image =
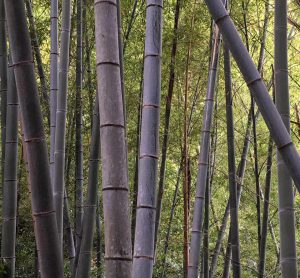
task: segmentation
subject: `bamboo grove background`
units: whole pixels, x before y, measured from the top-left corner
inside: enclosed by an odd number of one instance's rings
[[[154,277],[184,277],[185,243],[185,226],[191,231],[198,162],[198,156],[200,151],[199,138],[202,126],[212,41],[212,21],[204,1],[194,0],[190,1],[178,0],[163,2],[163,14],[160,121],[158,170],[160,168],[162,157],[161,147],[163,143],[167,113],[165,107],[170,98],[168,91],[170,80],[170,69],[174,69],[174,85],[171,107],[168,147],[166,157],[165,185],[163,194],[160,224],[156,241]],[[131,207],[136,197],[136,159],[138,155],[143,79],[143,70],[146,16],[146,4],[144,0],[131,1],[123,0],[121,4],[122,33],[124,53],[124,76],[128,156],[128,167]],[[260,201],[260,216],[262,221],[264,201],[265,183],[268,166],[269,132],[260,114],[256,123],[256,132],[257,150],[254,151],[254,137],[252,132],[239,209],[239,224],[241,271],[241,277],[257,277],[259,261],[257,223],[257,202]],[[211,173],[210,190],[209,213],[209,218],[206,222],[207,236],[202,245],[202,257],[207,258],[210,265],[222,218],[229,198],[228,181],[226,108],[223,45],[221,45],[217,78],[210,155]],[[272,81],[274,62],[274,0],[231,0],[230,5],[230,14],[255,63],[259,60],[265,17],[268,17],[269,23],[266,30],[265,53],[262,63],[261,73],[266,85]],[[96,93],[96,68],[94,2],[89,0],[84,0],[83,5],[84,20],[83,33],[83,72],[81,96],[82,122],[81,134],[83,147],[83,199],[86,199],[88,182],[89,158],[92,124],[96,118],[93,112]],[[18,188],[16,266],[16,277],[36,277],[37,264],[26,165],[26,160],[22,146],[22,128],[18,129]],[[45,98],[50,89],[50,1],[38,0],[25,0],[31,33],[31,40],[34,53],[35,67],[43,112],[47,143],[50,144],[50,133],[47,116],[49,112]],[[76,87],[76,47],[77,39],[76,24],[77,8],[76,1],[71,1],[70,61],[67,102],[66,133],[65,183],[69,202],[70,223],[76,237],[75,213],[76,209],[75,195],[76,191],[76,139],[79,135],[75,133],[76,121]],[[300,54],[300,30],[299,21],[300,3],[295,0],[288,2],[288,58],[291,124],[291,138],[300,152]],[[280,277],[281,273],[278,255],[280,251],[279,236],[278,202],[276,152],[274,147],[272,156],[269,219],[266,247],[265,277]],[[233,59],[231,59],[231,69],[234,123],[235,164],[237,168],[242,152],[251,101],[249,90]],[[101,190],[99,189],[96,232],[94,236],[91,277],[104,277],[104,238],[102,200]],[[229,229],[229,222],[223,239],[215,277],[222,277]],[[299,225],[300,199],[295,189],[295,212],[296,250],[299,256]],[[183,167],[184,153],[189,153],[186,162],[189,167],[185,174]],[[71,271],[69,263],[65,258],[65,273],[68,278]],[[184,206],[185,189],[189,188],[188,207]],[[59,2],[59,29],[61,30],[62,6]],[[174,19],[178,8],[178,28],[174,31]],[[263,194],[256,192],[257,181]],[[185,220],[185,210],[189,210],[189,218]],[[208,269],[204,259],[202,272]],[[255,152],[257,152],[257,166],[255,170]],[[68,225],[64,225],[65,235],[69,229]],[[40,52],[40,58],[36,55],[38,47]],[[44,81],[40,74],[43,67]],[[66,259],[69,251],[64,248]],[[174,57],[174,42],[177,49]]]

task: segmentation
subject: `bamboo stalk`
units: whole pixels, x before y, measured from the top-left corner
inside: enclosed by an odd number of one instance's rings
[[[188,275],[189,278],[197,278],[200,259],[200,250],[203,221],[203,211],[205,196],[205,191],[207,171],[208,163],[210,135],[213,113],[217,70],[219,58],[220,44],[221,41],[219,32],[217,28],[214,29],[214,41],[211,56],[208,85],[206,94],[204,115],[201,136],[201,147],[199,157],[197,180],[196,187],[196,195],[194,209],[191,240],[190,247],[190,255]]]
[[[110,278],[131,278],[132,255],[130,225],[129,209],[128,175],[127,168],[127,157],[123,99],[121,79],[119,47],[118,30],[118,14],[116,1],[112,0],[107,1],[95,0],[95,7],[97,72],[100,120],[100,133],[101,149],[102,171],[102,178],[105,238],[105,277]]]
[[[64,197],[65,175],[65,144],[66,122],[67,102],[68,80],[69,58],[70,31],[71,5],[70,0],[64,0],[62,3],[62,15],[61,38],[59,70],[59,76],[57,98],[56,123],[55,138],[55,147],[54,162],[55,166],[54,173],[54,201],[57,220],[57,226],[61,249],[62,251],[63,233],[63,205]]]
[[[143,277],[148,278],[152,277],[154,257],[154,238],[155,234],[156,188],[158,156],[159,148],[159,122],[160,104],[161,82],[161,66],[162,44],[162,8],[163,2],[160,0],[148,0],[146,11],[146,35],[144,61],[144,73],[143,102],[141,128],[141,135],[139,165],[139,179],[137,207],[134,251],[133,268],[133,277],[138,278],[143,272]]]
[[[6,265],[7,277],[15,277],[15,257],[16,235],[17,209],[17,176],[18,154],[18,113],[19,105],[13,69],[11,66],[8,71],[8,83],[7,106],[7,116],[6,143],[4,175],[3,194],[3,214],[1,256]]]
[[[58,234],[56,226],[56,217],[54,208],[48,158],[41,112],[38,98],[38,94],[36,82],[34,74],[34,68],[29,35],[27,26],[23,0],[17,0],[13,1],[5,0],[5,4],[9,37],[10,41],[12,57],[12,63],[14,70],[18,94],[24,126],[24,137],[28,159],[28,165],[32,195],[32,211],[35,224],[35,232],[37,247],[39,254],[39,263],[42,276],[46,278],[55,277],[63,277],[63,270],[62,255],[60,251]]]
[[[283,278],[289,278],[298,277],[297,266],[296,240],[295,229],[294,195],[292,181],[280,150],[277,150],[277,166],[278,184],[279,206],[280,241],[280,254],[281,274]],[[274,41],[275,45],[274,62],[275,86],[275,98],[276,106],[288,133],[290,133],[290,113],[289,92],[288,69],[287,31],[287,0],[276,0],[275,4]]]

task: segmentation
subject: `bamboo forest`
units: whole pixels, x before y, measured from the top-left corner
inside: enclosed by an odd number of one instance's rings
[[[64,278],[212,278],[269,277],[300,278],[300,13],[300,0],[11,0],[0,0],[0,215],[0,235],[1,241],[0,278]]]

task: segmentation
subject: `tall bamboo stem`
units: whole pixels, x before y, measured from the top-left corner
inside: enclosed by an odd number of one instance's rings
[[[125,126],[125,122],[120,65],[118,29],[118,11],[116,1],[112,0],[106,1],[96,0],[95,5],[97,73],[100,120],[100,139],[101,145],[102,177],[105,238],[105,277],[110,278],[131,278],[132,253],[129,212],[129,203],[127,157]]]
[[[279,205],[280,240],[280,253],[281,273],[283,278],[288,278],[298,277],[297,270],[296,238],[295,231],[294,195],[292,181],[292,180],[279,149],[277,153],[277,167],[278,183]],[[274,61],[275,79],[275,96],[276,106],[288,133],[290,132],[290,115],[289,92],[288,69],[287,35],[287,0],[275,0],[275,35],[274,39],[275,47]]]
[[[152,277],[153,270],[154,254],[155,215],[156,205],[156,200],[155,196],[156,192],[157,172],[159,145],[159,139],[158,135],[159,129],[160,98],[161,86],[161,66],[162,44],[162,0],[148,0],[146,11],[146,33],[144,57],[144,73],[143,102],[141,128],[141,135],[139,164],[138,191],[136,223],[134,251],[133,268],[133,277],[138,278],[143,272],[143,277],[148,278]]]
[[[56,217],[54,208],[48,158],[41,112],[40,107],[36,82],[34,74],[34,68],[29,35],[27,25],[23,0],[17,0],[13,1],[5,0],[5,4],[9,37],[10,41],[12,57],[12,63],[14,70],[18,94],[24,126],[24,137],[28,159],[28,165],[32,195],[32,210],[35,223],[35,231],[38,253],[39,251],[39,263],[42,276],[47,278],[54,277],[63,277],[63,270],[62,255],[60,251],[58,234],[56,226]]]

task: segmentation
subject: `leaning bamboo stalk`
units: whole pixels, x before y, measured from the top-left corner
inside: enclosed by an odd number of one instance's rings
[[[300,190],[300,157],[280,116],[268,93],[268,91],[264,83],[240,37],[229,15],[220,0],[205,0],[207,6],[215,21],[219,27],[222,34],[227,41],[231,52],[237,63],[262,115],[271,133],[271,135],[294,181],[299,192]]]
[[[101,157],[102,163],[102,178],[105,237],[105,277],[110,278],[127,278],[131,277],[132,257],[130,222],[128,178],[126,141],[122,90],[120,69],[117,15],[117,3],[113,0],[106,1],[100,0],[95,0],[95,9],[96,43],[98,93],[99,99],[100,127]]]
[[[252,122],[255,123],[258,117],[259,113],[256,113],[255,117],[255,121],[253,121],[252,108],[252,104],[248,113],[248,117],[242,152],[237,172],[238,198],[238,202],[241,195],[241,186],[243,185],[243,181],[246,168],[246,160],[249,148],[250,141],[251,127]],[[210,269],[210,277],[213,277],[215,274],[218,258],[221,248],[221,244],[224,237],[229,215],[229,199],[223,216],[222,223],[218,235],[217,241],[215,247]],[[263,68],[263,63],[265,50],[265,46],[268,24],[269,26],[269,1],[266,1],[265,6],[265,16],[264,20],[262,37],[261,39],[260,50],[257,69],[261,72]],[[272,84],[272,79],[268,85],[268,90]]]
[[[1,255],[2,259],[5,261],[7,273],[6,274],[8,278],[15,276],[15,257],[16,235],[17,200],[17,176],[18,154],[18,110],[19,106],[14,74],[12,66],[10,67],[8,73],[8,83],[7,106],[7,115],[6,144],[5,159],[3,193],[3,217],[2,232]]]
[[[237,278],[241,276],[240,257],[239,233],[238,214],[238,203],[236,175],[234,141],[234,127],[233,114],[232,103],[233,99],[232,95],[231,74],[230,54],[229,49],[226,42],[224,44],[224,66],[225,86],[226,112],[227,135],[228,155],[228,166],[229,186],[230,198],[229,196],[230,204],[230,225],[231,237],[230,235],[232,257],[233,277]]]
[[[155,196],[156,192],[157,172],[159,145],[159,127],[160,105],[161,83],[161,66],[162,44],[162,10],[163,0],[148,0],[146,11],[146,32],[144,58],[144,73],[143,102],[142,113],[139,161],[138,188],[134,250],[133,265],[133,277],[138,278],[143,272],[143,277],[148,278],[152,277],[153,270],[154,254],[155,215],[156,205],[156,200]]]
[[[55,137],[54,170],[54,183],[53,187],[54,191],[54,201],[57,220],[57,226],[61,248],[62,248],[63,234],[63,212],[65,168],[65,144],[66,122],[67,99],[68,83],[69,54],[70,32],[71,4],[69,0],[64,0],[62,3],[62,15],[60,60],[59,65],[59,76],[57,98],[56,123]]]
[[[214,41],[211,56],[208,85],[206,95],[203,122],[201,136],[201,147],[199,156],[198,169],[196,188],[196,195],[194,209],[190,250],[190,255],[188,275],[189,278],[197,278],[200,259],[200,250],[203,220],[203,212],[205,196],[206,179],[207,173],[209,151],[210,133],[213,115],[214,99],[216,83],[217,70],[219,59],[220,46],[221,40],[219,32],[216,27],[214,30]]]
[[[295,226],[294,195],[292,181],[291,177],[285,164],[280,149],[277,153],[277,166],[278,184],[279,206],[280,241],[280,254],[281,274],[283,278],[288,278],[298,277],[297,270],[297,262],[296,243]],[[287,0],[275,0],[275,19],[274,23],[275,33],[274,41],[275,45],[274,61],[275,93],[276,106],[288,133],[290,132],[290,113],[289,92],[288,69],[287,31]]]
[[[47,150],[41,112],[38,95],[36,80],[34,74],[34,68],[29,35],[27,25],[23,0],[17,0],[13,1],[5,0],[5,4],[9,37],[10,41],[12,57],[12,63],[14,70],[16,83],[24,127],[24,138],[28,155],[28,164],[32,197],[32,211],[35,224],[35,233],[38,252],[39,250],[39,262],[41,273],[43,277],[63,277],[63,270],[62,255],[60,251],[58,234],[56,226],[56,217],[54,208]]]
[[[76,278],[80,278],[89,277],[90,273],[92,254],[93,240],[94,228],[96,213],[97,197],[98,183],[98,178],[100,154],[100,142],[99,119],[99,108],[98,99],[97,97],[95,106],[93,115],[94,115],[91,141],[90,146],[89,171],[87,200],[84,209],[82,239],[80,247],[78,262],[76,273]]]

